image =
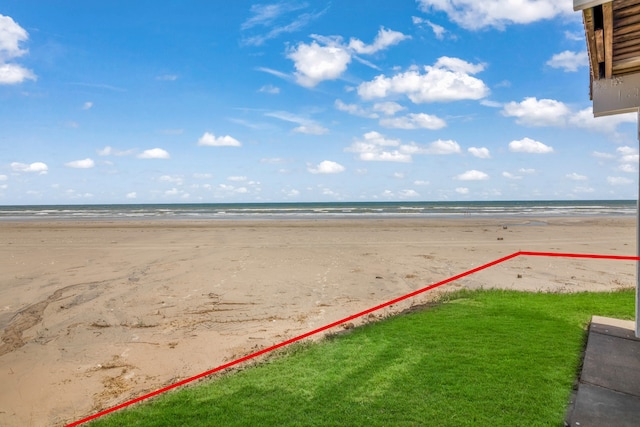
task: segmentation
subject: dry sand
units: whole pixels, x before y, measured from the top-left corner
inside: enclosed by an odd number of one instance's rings
[[[62,425],[277,343],[520,250],[623,255],[635,255],[635,218],[566,218],[347,220],[244,222],[0,222],[0,426]],[[511,289],[554,291],[602,291],[635,285],[635,263],[626,261],[519,257],[372,315],[369,321],[434,298],[440,292],[463,287],[499,287]]]

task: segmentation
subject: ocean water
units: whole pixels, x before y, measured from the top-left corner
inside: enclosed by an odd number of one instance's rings
[[[31,206],[0,206],[0,221],[7,220],[78,220],[193,219],[221,220],[264,219],[398,218],[459,217],[500,217],[523,216],[537,217],[560,216],[630,216],[636,214],[636,201],[630,200],[607,201],[516,201],[476,202],[342,202],[320,203],[236,203],[224,204],[216,203],[194,204],[125,204],[103,205],[53,205]]]

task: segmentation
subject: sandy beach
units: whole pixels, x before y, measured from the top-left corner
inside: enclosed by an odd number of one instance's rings
[[[130,399],[343,318],[520,250],[591,254],[636,255],[635,217],[527,218],[497,218],[276,221],[190,221],[0,222],[0,406],[0,426],[36,426],[63,425]],[[430,300],[451,289],[490,287],[539,291],[606,291],[635,285],[635,262],[623,261],[532,257],[519,257],[380,311],[354,323],[370,321]]]

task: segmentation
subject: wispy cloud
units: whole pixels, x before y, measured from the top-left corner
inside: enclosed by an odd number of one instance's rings
[[[327,9],[317,12],[295,13],[309,7],[308,3],[288,2],[277,3],[264,5],[260,4],[253,5],[250,9],[252,16],[245,21],[241,26],[242,32],[253,32],[250,30],[258,30],[253,34],[244,36],[241,42],[245,45],[254,46],[260,46],[269,40],[276,38],[282,34],[293,33],[300,30],[316,19],[323,15]]]
[[[98,89],[102,89],[117,92],[126,92],[127,90],[123,88],[107,84],[95,83],[76,82],[72,82],[68,84],[70,84],[76,86],[88,87]]]
[[[277,119],[293,123],[300,125],[292,130],[298,133],[318,135],[329,133],[329,130],[311,119],[297,115],[284,111],[276,111],[265,113],[265,116],[270,117],[277,118]]]

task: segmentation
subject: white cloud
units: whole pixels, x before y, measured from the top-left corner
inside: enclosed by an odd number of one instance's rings
[[[219,147],[223,146],[240,147],[241,143],[237,140],[231,136],[227,135],[221,137],[217,137],[212,133],[206,132],[198,139],[198,146],[212,146]]]
[[[569,108],[562,102],[550,99],[543,99],[539,100],[534,97],[527,97],[521,102],[510,102],[505,104],[502,114],[508,117],[516,117],[516,123],[531,126],[565,126],[567,122],[567,118],[571,113]]]
[[[620,164],[618,167],[619,170],[628,173],[633,173],[637,172],[640,159],[640,156],[637,149],[629,146],[624,146],[616,148],[616,150],[619,155],[618,160]]]
[[[581,67],[588,67],[588,56],[586,51],[576,52],[567,50],[553,55],[551,59],[545,63],[553,68],[560,68],[567,72],[576,72]]]
[[[577,31],[573,32],[569,31],[565,31],[564,33],[565,37],[567,40],[576,41],[581,41],[581,42],[585,40],[585,35],[583,31]]]
[[[260,163],[274,164],[280,164],[285,163],[288,161],[286,159],[282,158],[261,158],[260,161]]]
[[[320,135],[328,133],[330,131],[313,120],[303,117],[284,111],[277,111],[265,113],[265,116],[272,117],[285,121],[298,124],[299,126],[293,129],[293,132],[307,134]]]
[[[485,97],[489,94],[489,90],[483,81],[471,75],[484,70],[484,64],[472,64],[457,58],[442,57],[432,66],[424,66],[424,75],[414,66],[408,71],[389,77],[380,74],[372,80],[359,85],[357,89],[358,94],[365,100],[386,97],[399,94],[406,95],[413,103],[446,102],[469,99],[478,100]]]
[[[138,158],[145,159],[168,159],[170,158],[170,154],[165,150],[160,148],[152,148],[154,149],[150,149],[143,151],[140,155],[139,153]]]
[[[160,75],[156,77],[156,80],[163,81],[174,81],[178,79],[178,76],[173,74],[163,74],[165,75]]]
[[[26,54],[27,50],[20,48],[20,43],[28,40],[28,33],[10,17],[0,14],[0,85],[5,84],[18,84],[28,79],[32,80],[36,80],[35,74],[31,71],[17,64],[8,62]]]
[[[390,101],[386,102],[375,103],[373,106],[373,110],[384,114],[388,116],[392,116],[406,108],[395,102]]]
[[[343,172],[346,168],[339,163],[327,160],[326,160],[321,162],[315,167],[309,166],[308,171],[313,174],[334,174]]]
[[[583,181],[588,179],[588,177],[584,175],[579,174],[575,172],[571,173],[564,176],[568,179],[576,181]]]
[[[461,152],[461,148],[459,144],[455,141],[451,140],[440,140],[440,139],[431,143],[430,143],[426,151],[427,154],[442,155],[457,154]]]
[[[426,186],[430,184],[430,182],[429,181],[421,180],[417,180],[412,183],[415,185],[422,186]]]
[[[131,192],[127,193],[125,197],[128,199],[136,199],[137,197],[137,193],[135,192]]]
[[[65,166],[72,168],[85,169],[93,168],[95,166],[95,162],[90,158],[85,158],[87,159],[73,161],[66,163],[65,162]]]
[[[401,42],[412,37],[403,34],[403,33],[383,28],[380,29],[374,40],[373,44],[369,45],[364,44],[363,42],[355,38],[351,38],[348,46],[358,54],[372,54]]]
[[[613,185],[627,185],[633,183],[633,180],[623,177],[614,177],[608,176],[607,179],[608,184]]]
[[[133,149],[122,151],[118,151],[114,150],[111,146],[105,146],[103,149],[97,150],[98,155],[103,156],[108,156],[112,155],[119,156],[125,156],[130,155],[134,153]]]
[[[69,189],[65,191],[66,195],[74,199],[88,198],[92,198],[95,196],[91,193],[79,193],[75,190],[73,189]]]
[[[310,36],[314,40],[310,43],[299,42],[295,47],[289,48],[286,56],[293,61],[295,70],[293,74],[297,83],[302,86],[310,88],[314,87],[322,81],[338,79],[346,70],[353,58],[368,66],[378,70],[377,66],[355,55],[360,54],[372,54],[396,44],[410,37],[396,31],[381,28],[372,44],[368,45],[358,39],[352,38],[349,43],[345,44],[341,36],[323,36],[315,34]],[[263,71],[272,72],[272,70],[264,69]]]
[[[624,156],[629,155],[637,154],[637,149],[634,148],[629,146],[621,146],[623,147],[619,147],[615,150],[619,153]]]
[[[227,180],[235,182],[243,182],[248,180],[249,179],[245,176],[231,176],[227,177]]]
[[[593,115],[592,107],[590,106],[573,114],[569,119],[569,124],[584,129],[606,133],[614,133],[619,125],[623,123],[637,123],[637,113],[631,113],[612,115],[595,118]]]
[[[420,25],[425,24],[429,26],[438,40],[443,40],[447,32],[445,28],[426,19],[421,18],[419,17],[413,16],[412,19],[413,24]]]
[[[454,190],[459,194],[465,195],[469,193],[469,189],[465,187],[458,187]]]
[[[88,110],[92,108],[93,106],[93,102],[88,101],[84,103],[82,109],[84,110]]]
[[[240,26],[243,31],[257,26],[270,26],[274,21],[287,13],[304,8],[305,6],[301,4],[289,3],[277,3],[275,4],[256,4],[251,6],[250,10],[253,15]]]
[[[462,181],[476,181],[485,180],[489,179],[489,175],[481,171],[475,170],[470,170],[456,176],[455,179]]]
[[[522,176],[512,174],[512,173],[506,171],[502,173],[502,176],[508,179],[513,180],[517,180],[522,179]]]
[[[357,104],[347,104],[338,98],[334,104],[335,108],[341,111],[343,111],[356,116],[374,119],[381,117],[378,113],[380,113],[386,116],[393,116],[398,112],[406,109],[406,108],[393,101],[376,103],[370,108],[372,109],[365,108]]]
[[[35,74],[30,70],[26,69],[20,65],[14,64],[0,64],[0,84],[6,84],[6,85],[22,83],[25,80],[36,80]]]
[[[412,155],[413,154],[443,155],[458,154],[462,151],[458,143],[452,140],[441,140],[439,139],[425,146],[417,144],[414,142],[407,144],[400,145],[400,151],[403,153]]]
[[[0,175],[0,181],[6,181],[8,180],[8,176],[6,175],[2,175],[4,174]]]
[[[636,152],[635,154],[625,154],[625,155],[621,157],[620,161],[624,163],[638,163],[639,156]]]
[[[110,146],[105,146],[103,149],[97,150],[98,155],[103,156],[108,156],[112,154],[113,150],[114,149]]]
[[[537,171],[535,169],[531,168],[521,168],[517,171],[520,173],[527,174],[533,174]]]
[[[423,113],[412,113],[402,117],[396,117],[384,118],[379,121],[380,125],[388,128],[411,129],[424,129],[437,130],[446,127],[446,121],[436,116]]]
[[[328,133],[329,131],[328,129],[320,125],[313,123],[305,124],[297,127],[293,129],[293,132],[305,134],[316,135],[322,135]]]
[[[360,160],[369,161],[412,162],[412,156],[422,154],[443,155],[460,153],[461,149],[457,142],[450,140],[437,140],[426,146],[417,144],[413,142],[406,144],[402,144],[400,140],[394,139],[388,139],[378,132],[372,131],[363,135],[363,139],[355,140],[353,144],[345,149],[345,151],[357,153]]]
[[[627,164],[629,163],[624,163],[618,166],[618,170],[619,170],[626,173],[637,173],[637,165]]]
[[[213,174],[209,173],[193,173],[193,178],[202,180],[203,179],[209,179],[213,177]]]
[[[227,193],[243,194],[247,194],[251,191],[246,187],[242,186],[243,187],[236,187],[232,185],[224,184],[219,184],[217,188]]]
[[[518,152],[540,154],[552,153],[554,151],[552,147],[546,145],[541,142],[533,140],[526,137],[521,140],[514,140],[509,143],[509,150],[513,152]]]
[[[363,135],[363,139],[354,141],[352,145],[346,148],[345,151],[357,153],[360,160],[367,161],[382,161],[405,162],[412,162],[411,154],[400,152],[401,145],[400,140],[392,139],[388,139],[378,132],[372,131]],[[395,147],[391,150],[389,147]]]
[[[18,162],[14,162],[10,164],[12,170],[16,172],[26,172],[43,174],[47,174],[48,170],[48,166],[42,162],[36,162],[29,164],[22,163]]]
[[[259,90],[259,92],[271,94],[279,94],[280,92],[280,88],[272,85],[263,85]]]
[[[340,100],[341,99],[337,99],[334,103],[335,108],[339,110],[339,111],[343,111],[356,116],[370,118],[378,118],[378,114],[371,112],[356,104],[347,104]]]
[[[399,195],[401,197],[409,198],[414,197],[418,197],[420,196],[419,193],[412,189],[403,189],[405,190],[400,190]]]
[[[9,16],[0,15],[0,61],[5,62],[5,61],[19,57],[27,53],[27,51],[20,48],[20,43],[28,40],[28,33]]]
[[[503,104],[496,101],[493,101],[484,99],[480,101],[480,104],[487,107],[494,108],[502,108],[503,106]]]
[[[579,186],[572,189],[573,193],[581,194],[582,193],[592,193],[596,190],[590,187]]]
[[[438,59],[433,67],[440,68],[450,70],[456,72],[468,74],[476,74],[483,71],[485,68],[485,64],[481,63],[477,64],[473,64],[458,58],[452,57],[443,56]]]
[[[294,61],[295,75],[297,83],[305,87],[313,87],[325,80],[336,80],[346,69],[351,60],[351,55],[340,43],[338,38],[329,45],[322,46],[315,40],[310,44],[300,43],[288,52],[287,57]]]
[[[285,80],[289,81],[292,80],[290,75],[286,73],[270,68],[266,67],[257,67],[256,70],[264,72]]]
[[[253,15],[241,25],[241,30],[246,31],[258,27],[268,28],[268,32],[246,37],[241,41],[247,45],[261,46],[267,41],[275,38],[283,34],[296,32],[300,30],[311,22],[324,14],[327,9],[322,10],[316,13],[302,13],[290,18],[291,13],[308,7],[308,3],[285,2],[272,4],[258,4],[252,5],[250,10]]]
[[[607,116],[596,118],[593,117],[592,106],[579,111],[573,111],[564,103],[556,100],[548,99],[538,99],[534,97],[528,97],[520,102],[510,102],[504,105],[502,115],[509,117],[515,117],[518,124],[537,127],[553,126],[560,127],[574,127],[606,133],[614,133],[618,125],[625,123],[635,123],[637,120],[637,113],[631,113]]]
[[[478,158],[484,159],[488,159],[491,158],[490,152],[488,148],[484,147],[471,147],[467,149],[469,153]]]
[[[158,178],[159,183],[160,182],[167,182],[179,185],[182,185],[184,182],[184,178],[181,176],[163,175]]]
[[[572,5],[571,1],[547,0],[485,0],[481,1],[475,0],[418,0],[421,10],[428,13],[433,10],[445,12],[452,21],[469,30],[477,30],[488,27],[494,27],[500,29],[504,29],[506,25],[515,24],[527,24],[542,20],[551,19],[561,15],[574,16]]]

